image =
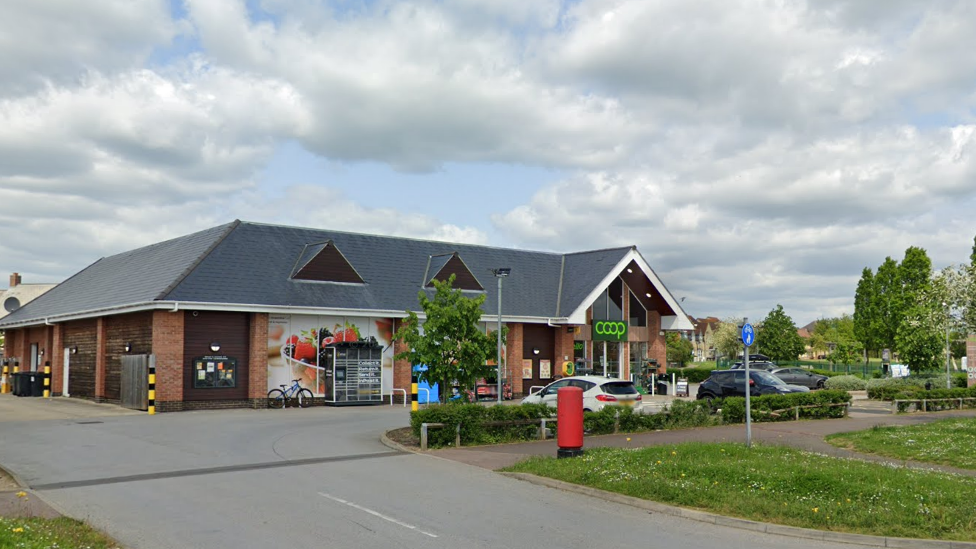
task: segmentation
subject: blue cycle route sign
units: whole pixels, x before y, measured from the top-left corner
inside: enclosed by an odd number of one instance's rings
[[[742,326],[741,333],[741,338],[745,346],[750,346],[754,343],[755,339],[755,333],[753,328],[751,324],[747,323]]]

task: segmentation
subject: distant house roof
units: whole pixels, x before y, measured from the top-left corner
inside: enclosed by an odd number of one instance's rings
[[[25,307],[0,320],[0,329],[149,309],[199,309],[318,314],[372,314],[401,317],[406,310],[418,310],[418,292],[430,292],[429,281],[466,271],[471,275],[467,289],[487,294],[483,309],[486,315],[497,316],[497,289],[490,269],[508,266],[512,273],[503,280],[502,317],[509,321],[585,324],[585,311],[615,276],[623,277],[645,303],[662,314],[662,329],[692,329],[687,317],[635,247],[562,254],[235,221],[220,226],[98,260]],[[351,277],[354,272],[356,280],[331,280],[336,277]]]

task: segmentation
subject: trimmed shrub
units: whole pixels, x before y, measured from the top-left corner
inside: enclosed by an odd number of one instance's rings
[[[712,367],[688,367],[684,368],[675,368],[669,369],[669,373],[674,373],[679,378],[686,378],[689,383],[700,383],[707,379],[711,374],[711,372],[718,368]]]
[[[820,406],[815,408],[801,408],[799,412],[800,418],[815,419],[844,417],[846,410],[845,406],[827,406],[833,404],[845,404],[850,402],[851,396],[847,391],[827,389],[813,392],[766,395],[751,398],[752,421],[757,422],[790,421],[795,418],[794,408],[798,406]],[[727,397],[717,404],[721,407],[723,423],[741,423],[745,421],[745,399],[741,397]]]
[[[858,391],[865,390],[867,386],[867,382],[859,377],[851,375],[839,375],[829,378],[825,383],[825,388],[832,389],[850,391]]]
[[[875,378],[867,381],[867,394],[868,398],[878,400],[893,400],[897,394],[913,388],[924,389],[924,382],[917,379],[907,378]]]

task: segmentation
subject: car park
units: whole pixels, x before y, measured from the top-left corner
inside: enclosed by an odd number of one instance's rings
[[[770,373],[778,377],[788,384],[803,386],[812,389],[819,389],[823,388],[828,376],[813,373],[802,368],[790,367],[778,368],[769,371]]]
[[[709,400],[734,396],[745,397],[745,369],[738,370],[713,370],[710,377],[700,384],[697,395],[698,400]],[[750,372],[750,396],[758,396],[768,394],[783,394],[810,391],[805,387],[786,384],[783,380],[765,371],[755,370]]]
[[[583,410],[597,412],[610,405],[636,407],[642,405],[642,396],[637,390],[633,382],[619,379],[600,376],[572,376],[556,380],[540,390],[523,398],[521,402],[525,404],[546,404],[552,407],[557,407],[557,397],[559,389],[566,387],[580,387],[583,391]]]

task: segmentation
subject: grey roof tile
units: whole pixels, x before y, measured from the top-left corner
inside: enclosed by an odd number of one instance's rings
[[[628,247],[567,254],[521,250],[235,221],[235,222],[99,260],[34,301],[0,321],[0,326],[48,317],[156,301],[171,301],[263,306],[304,307],[331,309],[399,311],[419,309],[418,294],[423,290],[431,256],[456,252],[485,289],[486,299],[482,309],[489,315],[497,314],[497,286],[491,268],[511,267],[511,274],[503,280],[503,315],[510,317],[552,318],[568,316],[632,248]],[[290,279],[306,245],[331,240],[363,278],[366,284],[347,284]]]

